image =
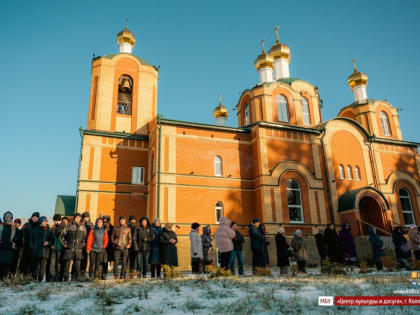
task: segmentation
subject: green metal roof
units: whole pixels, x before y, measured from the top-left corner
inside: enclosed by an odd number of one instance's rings
[[[76,212],[75,211],[76,196],[66,195],[57,195],[55,210],[55,214],[66,215],[72,215]]]
[[[369,186],[366,186],[361,188],[347,191],[342,195],[340,196],[339,201],[338,212],[340,212],[353,209],[358,208],[358,206],[356,202],[357,201],[357,197],[360,192],[364,190],[372,190],[379,194],[385,203],[388,209],[390,208],[387,200],[381,191]]]
[[[144,59],[138,57],[138,56],[132,54],[128,54],[128,53],[126,54],[136,58],[141,64],[146,65],[152,66],[151,64]],[[96,58],[103,58],[112,59],[116,56],[125,53],[116,53],[114,54],[108,54],[103,56],[99,56]]]
[[[290,78],[284,78],[276,80],[276,82],[281,82],[286,83],[290,85],[291,85],[292,82],[296,81],[301,80],[301,79],[293,77],[288,77]]]

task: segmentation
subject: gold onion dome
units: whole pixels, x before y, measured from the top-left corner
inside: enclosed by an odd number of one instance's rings
[[[262,40],[262,52],[256,59],[254,63],[255,68],[258,70],[262,68],[273,68],[273,61],[274,61],[273,57],[270,53],[266,53],[264,46],[264,40]]]
[[[118,44],[119,45],[123,43],[128,43],[133,46],[135,45],[136,39],[135,35],[129,30],[127,24],[125,28],[125,29],[121,31],[117,34],[117,38]]]
[[[353,59],[353,63],[354,69],[353,74],[349,76],[347,81],[348,81],[349,86],[352,88],[356,86],[367,85],[368,79],[368,78],[367,74],[363,73],[358,71],[356,67],[356,61],[357,60]]]
[[[289,46],[288,46],[284,44],[280,43],[278,33],[278,25],[275,29],[276,38],[276,42],[275,43],[272,47],[269,52],[270,52],[274,59],[288,59],[290,62],[291,55]]]
[[[227,119],[229,115],[229,112],[227,108],[223,105],[222,104],[221,95],[220,97],[219,104],[215,108],[213,111],[213,115],[215,119],[219,118],[223,118]]]

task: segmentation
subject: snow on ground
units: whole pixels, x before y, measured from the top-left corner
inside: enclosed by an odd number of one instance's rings
[[[312,269],[308,274],[295,277],[274,275],[269,277],[261,277],[251,276],[249,269],[246,276],[209,279],[208,275],[192,275],[187,273],[181,278],[167,280],[163,279],[113,280],[90,282],[48,283],[31,283],[24,285],[0,285],[0,314],[127,314],[131,313],[150,314],[284,314],[334,314],[338,313],[355,314],[420,314],[420,307],[318,307],[318,296],[380,295],[394,296],[394,290],[414,288],[410,285],[409,272],[376,272],[365,274],[354,273],[343,276],[330,276],[320,275],[318,270]]]

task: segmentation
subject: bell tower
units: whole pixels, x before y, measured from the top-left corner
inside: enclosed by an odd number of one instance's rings
[[[119,48],[119,52],[115,54],[110,54],[93,58],[92,63],[92,72],[87,129],[110,132],[134,133],[148,135],[148,123],[155,118],[157,114],[157,93],[158,69],[143,59],[132,54],[136,40],[135,35],[130,31],[126,25],[124,29],[117,34],[117,41]]]

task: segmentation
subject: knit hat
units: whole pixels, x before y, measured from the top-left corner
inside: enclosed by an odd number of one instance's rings
[[[14,223],[17,224],[21,224],[21,220],[22,219],[18,218],[14,220]]]
[[[130,223],[132,220],[136,220],[136,219],[135,215],[130,215],[129,218]]]
[[[48,221],[47,217],[43,216],[42,215],[39,219],[39,222],[42,223],[44,221]]]
[[[196,222],[194,222],[191,226],[191,228],[195,230],[199,228],[200,226],[200,224]]]
[[[61,221],[62,219],[61,215],[57,214],[56,213],[53,217],[53,221]]]
[[[75,213],[74,216],[74,218],[79,217],[81,217],[81,214],[79,213]]]
[[[301,235],[302,233],[303,232],[299,229],[298,228],[295,232],[295,235]]]
[[[5,212],[3,217],[3,221],[8,224],[12,224],[13,220],[13,215],[10,211],[6,211],[8,212]]]
[[[82,219],[86,218],[86,217],[90,218],[90,216],[89,212],[84,212],[81,217],[82,217]]]
[[[34,217],[34,216],[39,218],[40,217],[40,213],[38,212],[33,212],[33,215],[32,213],[31,218]]]
[[[257,218],[254,218],[252,221],[253,225],[254,224],[258,222],[259,222],[261,221]]]

